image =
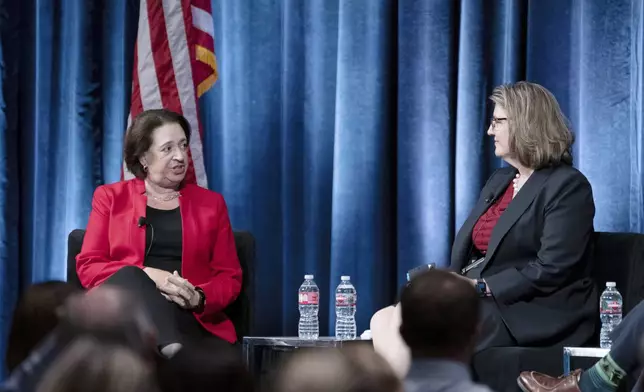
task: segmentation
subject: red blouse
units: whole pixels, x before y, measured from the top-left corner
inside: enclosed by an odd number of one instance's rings
[[[493,230],[497,222],[512,200],[513,194],[513,184],[510,183],[503,195],[481,216],[474,226],[472,233],[472,240],[474,245],[482,254],[486,254],[490,238]]]

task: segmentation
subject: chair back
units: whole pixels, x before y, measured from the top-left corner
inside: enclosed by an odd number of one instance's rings
[[[76,265],[76,256],[80,253],[82,246],[85,233],[85,230],[79,229],[74,229],[68,236],[67,268],[67,282],[76,286],[82,289],[83,287],[81,283],[77,274]]]
[[[246,336],[251,335],[252,315],[252,311],[254,300],[253,282],[254,282],[254,267],[256,247],[255,239],[251,233],[246,231],[234,231],[234,236],[238,257],[242,271],[242,285],[240,293],[236,300],[227,307],[224,311],[234,324],[239,342]]]
[[[622,295],[624,300],[623,313],[626,314],[644,298],[644,235],[635,233],[600,232],[596,232],[594,239],[593,277],[599,289],[599,295],[605,288],[606,281],[616,281],[616,287]]]
[[[224,311],[234,324],[239,342],[245,336],[250,335],[250,329],[252,317],[252,304],[254,299],[253,286],[253,269],[255,258],[255,240],[251,233],[244,231],[235,231],[234,236],[236,248],[243,276],[242,287],[239,295],[236,300],[227,307]],[[85,230],[77,229],[71,232],[68,237],[67,276],[67,281],[81,288],[82,286],[78,277],[76,267],[76,256],[80,253],[85,233]]]

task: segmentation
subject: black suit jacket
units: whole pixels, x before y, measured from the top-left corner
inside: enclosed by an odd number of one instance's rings
[[[535,171],[527,181],[502,215],[493,230],[481,272],[481,277],[486,280],[508,329],[521,346],[567,344],[584,345],[594,334],[598,303],[597,290],[591,278],[593,221],[595,212],[591,186],[583,174],[571,166],[562,165]],[[460,271],[469,261],[471,256],[473,227],[479,218],[507,188],[517,172],[514,168],[504,168],[496,171],[487,182],[472,212],[456,236],[452,249],[451,268]]]

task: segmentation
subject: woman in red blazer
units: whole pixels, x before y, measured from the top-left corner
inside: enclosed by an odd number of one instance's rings
[[[185,184],[190,133],[190,125],[183,116],[166,110],[149,110],[136,117],[126,135],[124,157],[127,168],[137,178],[98,187],[94,194],[91,211],[82,249],[77,258],[77,272],[83,287],[92,288],[104,283],[120,286],[132,291],[145,302],[158,331],[157,342],[161,353],[169,357],[178,351],[186,339],[196,338],[201,340],[208,338],[234,343],[237,337],[232,323],[222,312],[239,295],[242,276],[225,201],[221,195],[192,184]]]

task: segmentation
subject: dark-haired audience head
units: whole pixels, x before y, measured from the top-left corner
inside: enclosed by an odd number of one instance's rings
[[[64,340],[71,340],[83,336],[91,336],[102,343],[118,345],[127,347],[148,360],[154,360],[156,353],[156,330],[142,302],[128,292],[117,287],[102,285],[84,294],[71,297],[62,309],[62,314],[60,334]]]
[[[191,131],[190,125],[186,118],[179,114],[165,109],[153,109],[144,111],[134,118],[126,134],[124,142],[124,161],[128,170],[138,179],[145,179],[158,186],[166,188],[176,188],[183,180],[187,172],[188,149]]]
[[[9,334],[8,346],[5,359],[7,368],[11,371],[24,360],[35,347],[50,333],[55,329],[59,322],[57,313],[69,296],[80,291],[76,286],[62,281],[49,281],[29,286],[21,296],[13,313],[12,322]]]
[[[480,299],[471,284],[464,279],[449,272],[437,269],[433,269],[415,276],[402,291],[400,303],[401,309],[401,321],[400,332],[403,339],[409,347],[413,358],[447,358],[468,363],[470,359],[476,344],[480,307]]]
[[[160,364],[157,377],[162,392],[179,392],[183,391],[200,392],[224,391],[229,392],[252,392],[254,385],[251,375],[249,374],[238,350],[231,346],[229,351],[220,345],[215,349],[205,346],[188,343],[171,359]]]
[[[82,392],[86,391],[99,392],[158,392],[152,364],[142,359],[135,351],[123,346],[100,341],[94,337],[82,336],[73,340],[47,370],[38,385],[37,392]]]
[[[314,392],[397,392],[403,390],[401,381],[387,362],[370,347],[355,345],[339,349],[332,349],[305,351],[299,352],[289,359],[278,375],[275,390],[279,392],[297,392],[301,391]]]

